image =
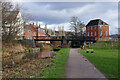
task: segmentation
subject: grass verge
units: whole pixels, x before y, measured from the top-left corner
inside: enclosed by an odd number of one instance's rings
[[[113,49],[115,50],[109,49],[94,49],[94,53],[93,54],[89,53],[86,53],[86,48],[85,50],[81,50],[80,48],[79,52],[83,54],[89,61],[95,65],[95,67],[97,67],[103,74],[104,72],[104,75],[108,78],[118,78],[118,49]]]
[[[55,55],[55,59],[51,60],[50,66],[43,72],[43,76],[42,76],[39,75],[34,78],[65,78],[66,76],[66,74],[67,64],[69,56],[69,50],[70,52],[69,48],[60,48],[62,49],[55,54],[57,55],[53,54]]]
[[[88,46],[86,46],[86,48],[99,49],[118,49],[119,45],[117,44],[120,42],[116,41],[97,41],[97,42]]]

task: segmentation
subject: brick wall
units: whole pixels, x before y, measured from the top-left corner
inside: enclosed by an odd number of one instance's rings
[[[102,41],[108,41],[109,39],[109,26],[104,25],[101,25],[97,26],[87,26],[86,29],[86,36],[92,37],[96,37],[97,40]]]
[[[24,28],[24,38],[27,39],[32,39],[34,35],[35,36],[46,36],[46,33],[42,32],[40,32],[36,29],[38,28],[35,28],[35,25],[34,27],[31,23],[30,25],[26,25]],[[50,41],[37,41],[40,43],[50,43]],[[42,38],[37,38],[40,39]]]

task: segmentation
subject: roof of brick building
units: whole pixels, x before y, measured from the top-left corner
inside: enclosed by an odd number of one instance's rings
[[[86,27],[89,26],[99,25],[103,25],[104,22],[105,25],[109,25],[107,23],[100,19],[93,19],[95,20],[91,20],[86,26]]]

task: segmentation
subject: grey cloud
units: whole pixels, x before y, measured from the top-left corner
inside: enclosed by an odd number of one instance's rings
[[[118,3],[112,2],[89,2],[91,3],[87,2],[80,2],[76,3],[75,1],[75,3],[71,2],[68,3],[64,2],[54,2],[56,3],[50,2],[51,3],[47,2],[48,3],[44,2],[36,2],[34,3],[23,3],[23,6],[28,8],[28,10],[34,18],[34,21],[41,21],[43,22],[51,25],[52,24],[59,24],[66,23],[70,22],[70,17],[74,16],[78,16],[82,22],[83,21],[86,25],[87,24],[89,20],[93,19],[100,18],[105,21],[112,26],[110,30],[112,30],[114,28],[119,27],[116,25],[117,19],[118,16],[116,16],[117,14]]]
[[[81,7],[85,5],[86,4],[90,4],[90,3],[84,2],[48,2],[50,3],[46,2],[42,2],[44,3],[35,3],[35,4],[44,6],[45,5],[49,5],[50,6],[49,9],[54,10],[60,10],[67,9],[76,8],[81,6]],[[91,3],[92,4],[92,1]]]
[[[116,7],[115,8],[113,3],[84,3],[86,2],[82,3],[84,2],[76,3],[58,3],[60,2],[56,3],[44,3],[39,2],[35,3],[29,3],[25,4],[29,7],[29,10],[34,17],[34,19],[39,20],[43,20],[39,18],[43,17],[41,18],[43,18],[44,22],[45,20],[49,22],[49,23],[53,21],[49,21],[49,20],[53,20],[55,24],[57,21],[57,23],[64,22],[68,21],[68,17],[74,16],[83,17],[90,17],[91,19],[91,16],[98,16],[99,14],[103,15],[101,14],[104,13],[109,9],[115,9]],[[77,11],[75,10],[79,8],[81,9],[86,6],[89,5],[94,7],[91,8],[87,7],[89,8],[85,10],[82,10],[85,12],[81,14],[81,11],[80,13],[78,9]],[[114,6],[111,6],[112,5]]]

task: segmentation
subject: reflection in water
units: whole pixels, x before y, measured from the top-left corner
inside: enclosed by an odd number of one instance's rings
[[[44,57],[52,57],[52,53],[56,52],[54,51],[44,51],[40,52],[37,56],[37,58]]]
[[[52,53],[55,53],[57,51],[52,51],[42,50],[39,52],[35,53],[25,56],[25,58],[30,58],[28,59],[37,58],[43,58],[48,57],[52,57]]]

